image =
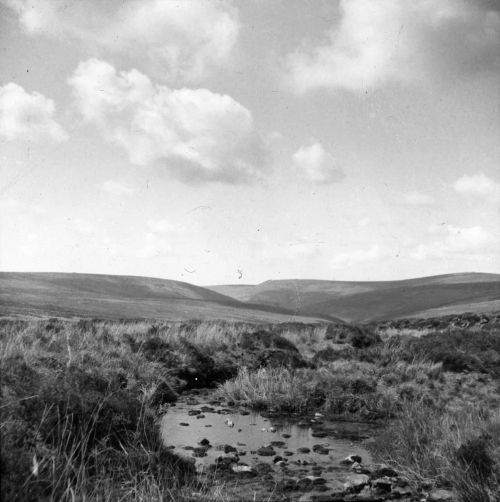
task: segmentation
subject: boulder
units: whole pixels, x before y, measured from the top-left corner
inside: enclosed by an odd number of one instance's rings
[[[244,475],[246,477],[253,477],[257,476],[257,472],[250,466],[246,465],[232,465],[231,470],[235,473],[240,475]]]
[[[369,476],[365,474],[356,474],[348,477],[344,485],[344,490],[351,492],[360,492],[363,488],[369,484]]]
[[[339,462],[343,465],[351,465],[355,463],[361,464],[362,460],[362,458],[358,455],[349,455],[349,456]]]
[[[429,495],[428,500],[432,501],[433,502],[452,501],[456,500],[454,493],[448,490],[442,489],[436,489],[438,490],[433,490]]]

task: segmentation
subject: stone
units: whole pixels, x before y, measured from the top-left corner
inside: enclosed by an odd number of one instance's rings
[[[438,490],[433,490],[429,495],[428,500],[435,502],[447,501],[451,501],[456,500],[455,497],[454,493],[448,490],[442,489],[436,489]]]
[[[398,486],[396,486],[392,488],[391,494],[396,497],[400,498],[404,497],[408,497],[412,495],[412,491],[410,487],[406,486],[407,487]]]
[[[286,443],[283,441],[279,441],[280,440],[276,441],[271,441],[271,443],[270,444],[275,447],[282,448],[286,446]]]
[[[237,452],[237,449],[231,445],[225,444],[223,448],[224,453],[228,454],[229,453],[233,452]]]
[[[245,416],[250,414],[251,413],[247,410],[241,409],[239,410],[239,414]]]
[[[293,452],[289,451],[285,451],[284,450],[283,455],[289,457],[287,456],[292,456],[293,454]]]
[[[321,438],[327,437],[329,435],[326,432],[322,431],[313,431],[311,434],[312,437]]]
[[[344,485],[344,490],[351,492],[360,492],[364,487],[368,485],[369,481],[369,476],[364,474],[356,474],[348,477]]]
[[[313,483],[309,477],[303,477],[305,478],[300,478],[297,482],[297,488],[300,490],[306,490],[309,488],[311,488]]]
[[[291,436],[291,434],[285,433],[281,435],[283,436],[281,437],[286,438],[290,438]]]
[[[262,456],[275,456],[276,454],[275,450],[271,447],[261,447],[256,451],[257,455]]]
[[[178,425],[185,426],[189,426],[189,423],[184,422],[180,422],[180,424]]]
[[[189,416],[193,416],[201,414],[201,411],[197,410],[189,410],[188,413]]]
[[[311,450],[307,447],[299,447],[297,450],[297,452],[302,453],[310,453]]]
[[[372,486],[383,492],[390,492],[393,484],[391,479],[388,477],[383,477],[372,480]]]
[[[234,473],[242,475],[245,475],[245,477],[253,477],[257,476],[257,472],[250,466],[246,465],[232,465],[231,469]]]
[[[382,477],[386,476],[391,477],[397,477],[398,475],[397,471],[396,471],[391,467],[385,464],[378,464],[373,467],[373,476],[379,478],[377,477]]]
[[[343,465],[351,465],[355,463],[361,464],[362,460],[362,458],[358,455],[349,455],[349,456],[339,462]]]
[[[194,448],[193,452],[193,456],[197,458],[201,458],[206,456],[207,455],[206,450],[206,448],[200,447],[196,448]]]
[[[196,419],[201,419],[205,418],[205,415],[203,414],[198,414],[200,415],[196,415]]]
[[[202,446],[209,446],[210,444],[209,440],[206,438],[204,438],[200,440],[198,444],[200,444]]]
[[[306,478],[310,480],[311,481],[313,485],[326,484],[326,479],[318,476],[307,476]]]

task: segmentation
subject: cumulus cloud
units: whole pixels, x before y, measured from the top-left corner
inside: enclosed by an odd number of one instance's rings
[[[409,192],[403,195],[402,200],[403,203],[408,205],[415,206],[429,206],[434,204],[434,199],[428,194],[420,192]]]
[[[434,240],[428,244],[421,244],[410,253],[411,257],[417,260],[424,260],[428,258],[444,258],[459,255],[484,254],[495,250],[499,244],[499,236],[480,226],[464,227],[458,227],[450,225],[445,227],[430,227],[429,232],[435,236]]]
[[[65,0],[0,0],[11,8],[17,15],[21,26],[28,34],[70,38],[105,53],[123,55],[135,65],[150,71],[167,80],[197,81],[204,77],[209,71],[225,63],[229,57],[238,37],[239,25],[236,11],[229,3],[201,0],[131,0],[124,2],[103,2],[99,0],[69,3]]]
[[[376,261],[384,257],[384,253],[381,247],[376,244],[374,244],[367,249],[361,249],[350,252],[336,254],[331,258],[330,263],[331,268],[335,270],[345,268],[354,265],[367,262]]]
[[[287,82],[295,92],[303,92],[317,88],[345,89],[355,91],[378,87],[389,82],[405,83],[445,77],[450,78],[498,68],[500,53],[498,49],[500,41],[500,19],[499,6],[493,2],[473,0],[340,0],[340,22],[332,28],[328,35],[328,40],[319,46],[300,49],[287,57]]]
[[[125,197],[133,195],[136,191],[134,189],[118,181],[112,180],[108,180],[100,185],[100,189],[104,192],[117,197]]]
[[[464,175],[453,183],[454,190],[461,194],[482,198],[485,197],[495,197],[500,198],[500,183],[493,180],[482,173],[470,175]]]
[[[20,86],[12,82],[0,87],[0,136],[8,140],[25,139],[32,140],[49,139],[57,142],[67,139],[67,135],[62,127],[54,120],[55,108],[54,102],[37,92],[28,93]]]
[[[107,138],[121,147],[127,152],[131,162],[138,165],[158,164],[164,166],[184,180],[196,182],[209,180],[235,183],[253,180],[266,165],[266,153],[262,140],[255,131],[251,112],[229,96],[214,93],[206,89],[175,89],[153,83],[147,76],[136,70],[117,73],[113,66],[101,60],[91,59],[79,65],[69,80],[78,108],[87,122],[97,125]]]
[[[311,182],[321,184],[328,184],[340,181],[344,176],[343,170],[339,168],[333,156],[328,152],[324,148],[319,142],[315,141],[309,146],[302,146],[293,154],[292,158],[294,166],[301,171],[304,176]]]

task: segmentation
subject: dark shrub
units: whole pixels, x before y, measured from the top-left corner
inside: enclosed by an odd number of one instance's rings
[[[460,446],[456,453],[457,459],[470,474],[479,479],[488,479],[493,473],[495,463],[488,450],[488,440],[483,436],[470,440]]]
[[[168,382],[162,381],[157,387],[154,392],[151,398],[150,402],[151,406],[159,406],[168,403],[168,404],[173,403],[178,399],[178,395],[172,388]]]
[[[275,367],[302,368],[307,366],[307,364],[301,356],[297,353],[285,350],[277,349],[264,349],[257,355],[257,367],[263,367],[268,366]]]
[[[260,330],[253,332],[244,332],[240,337],[239,344],[242,349],[247,350],[254,350],[262,348],[266,348],[267,349],[272,348],[290,351],[297,353],[299,352],[296,346],[292,342],[277,334],[264,330]]]
[[[381,343],[381,339],[379,335],[372,331],[367,329],[357,328],[351,334],[348,338],[348,341],[353,347],[358,349],[365,348]]]

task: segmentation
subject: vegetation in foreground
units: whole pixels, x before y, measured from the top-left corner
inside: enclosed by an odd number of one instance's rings
[[[191,463],[180,459],[161,446],[156,421],[163,405],[173,401],[184,389],[219,385],[217,392],[236,402],[255,408],[308,414],[318,411],[333,417],[358,420],[391,419],[390,433],[375,442],[374,448],[381,460],[390,462],[416,482],[453,488],[463,502],[498,502],[500,490],[500,419],[497,412],[500,401],[500,335],[498,318],[482,319],[464,328],[452,321],[422,337],[397,335],[403,330],[418,332],[415,326],[384,325],[367,327],[287,324],[257,327],[240,323],[178,323],[87,321],[2,321],[0,339],[1,389],[2,404],[0,410],[2,499],[12,500],[184,500],[195,489],[199,492]],[[210,497],[210,487],[204,486],[206,498]]]

